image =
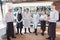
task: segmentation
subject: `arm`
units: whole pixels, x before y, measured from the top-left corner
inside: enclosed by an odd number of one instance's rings
[[[5,23],[7,23],[7,18],[8,18],[6,13],[4,20],[5,18]]]
[[[38,23],[39,21],[39,13],[38,15]]]
[[[16,19],[19,24],[18,18],[18,14],[16,15],[17,19]]]
[[[57,22],[59,19],[59,12],[57,11],[55,15],[55,18]]]
[[[42,20],[44,20],[42,18],[42,14],[39,19]]]
[[[47,14],[44,19],[46,22],[47,20],[48,19]]]
[[[23,20],[22,18],[20,22],[24,21]]]

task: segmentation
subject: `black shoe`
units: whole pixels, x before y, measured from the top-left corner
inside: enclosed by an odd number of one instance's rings
[[[24,35],[22,33],[19,34]]]
[[[23,33],[26,34],[26,32]]]
[[[52,38],[52,40],[55,40],[55,38]]]
[[[44,33],[41,33],[42,36],[44,36]]]
[[[28,32],[31,33],[33,32]]]
[[[30,33],[31,33],[30,28],[28,28],[29,32]]]
[[[37,33],[37,29],[35,29],[35,35],[39,35]]]
[[[12,40],[9,38],[7,38],[7,40]]]
[[[45,39],[50,39],[51,40],[51,37],[49,37]]]
[[[26,27],[25,29],[25,33],[23,34],[26,34]]]
[[[36,32],[35,35],[38,35]]]
[[[18,35],[18,33],[15,34]]]
[[[11,38],[17,38],[15,36]]]
[[[32,32],[35,33],[35,32],[36,31]]]

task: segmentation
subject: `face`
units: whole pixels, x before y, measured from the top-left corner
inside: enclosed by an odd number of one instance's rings
[[[56,6],[54,5],[52,5],[52,9],[55,9]]]
[[[41,11],[43,12],[44,15],[45,13],[45,11]]]
[[[26,12],[29,12],[29,10],[26,10]]]
[[[24,8],[24,13],[26,11]]]
[[[20,7],[19,12],[19,14],[22,13],[22,9]]]
[[[12,9],[8,9],[8,12],[11,13],[12,11]]]

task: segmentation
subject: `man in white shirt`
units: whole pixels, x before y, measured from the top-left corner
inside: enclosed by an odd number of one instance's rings
[[[13,17],[11,12],[12,10],[13,9],[9,8],[7,14],[5,16],[5,21],[7,25],[6,32],[7,36],[7,40],[10,40],[10,37],[15,38],[17,37],[14,36],[14,32],[13,21]]]
[[[45,39],[55,40],[56,34],[56,21],[60,20],[59,19],[59,12],[55,9],[56,5],[54,2],[52,5],[52,9],[50,13],[50,17],[48,19],[49,23],[48,32],[49,37]]]

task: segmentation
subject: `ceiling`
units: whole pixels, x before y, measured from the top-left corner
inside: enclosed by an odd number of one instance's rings
[[[43,1],[60,1],[60,0],[5,0],[5,2],[18,2],[16,3],[23,2],[32,2]]]

